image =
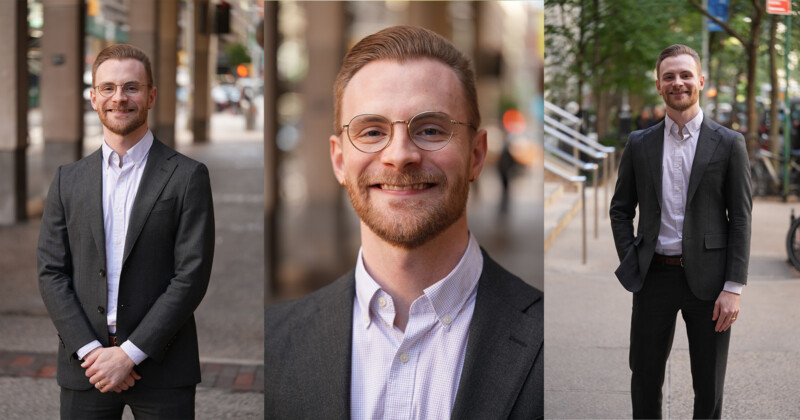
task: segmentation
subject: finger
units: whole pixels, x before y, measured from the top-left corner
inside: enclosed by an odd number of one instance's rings
[[[133,376],[136,380],[140,380],[141,378],[141,377],[135,370],[131,370],[131,376]]]
[[[84,358],[84,362],[80,365],[85,368],[86,368],[92,365],[98,356],[99,351],[95,351],[96,349],[92,351]]]
[[[717,321],[720,314],[720,304],[718,299],[715,303],[712,317],[712,321]]]

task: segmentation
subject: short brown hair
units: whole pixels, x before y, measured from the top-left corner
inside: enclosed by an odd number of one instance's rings
[[[418,58],[429,58],[437,60],[449,66],[457,76],[463,87],[468,109],[468,122],[475,128],[479,127],[481,119],[478,107],[475,79],[471,61],[448,40],[428,29],[404,25],[400,25],[387,28],[364,38],[355,45],[346,55],[335,82],[334,87],[335,116],[334,131],[338,134],[342,132],[341,115],[341,103],[344,91],[352,77],[362,68],[373,60],[393,60],[401,62]]]
[[[698,70],[698,75],[702,75],[701,62],[699,55],[693,48],[680,44],[673,44],[660,52],[656,65],[656,79],[660,80],[660,63],[667,58],[682,55],[690,55],[694,60]]]
[[[150,87],[154,86],[152,70],[150,60],[146,54],[141,50],[131,45],[125,44],[114,44],[102,50],[97,56],[92,66],[92,82],[94,86],[97,68],[104,62],[108,60],[114,60],[133,59],[142,63],[145,69],[147,77],[147,83]]]

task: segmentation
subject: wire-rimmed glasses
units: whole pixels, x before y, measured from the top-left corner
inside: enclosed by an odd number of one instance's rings
[[[137,82],[128,82],[120,85],[121,84],[105,83],[95,86],[95,89],[97,93],[106,98],[110,98],[116,93],[117,87],[121,87],[124,94],[129,97],[135,97],[142,93],[148,85]]]
[[[361,152],[368,153],[377,153],[384,149],[391,141],[394,124],[399,123],[406,123],[409,137],[416,146],[425,151],[438,151],[445,147],[451,139],[454,133],[456,125],[464,125],[471,126],[471,124],[454,120],[447,114],[442,112],[425,111],[415,115],[409,120],[390,120],[385,117],[374,114],[359,114],[352,118],[349,123],[343,126],[352,145]]]

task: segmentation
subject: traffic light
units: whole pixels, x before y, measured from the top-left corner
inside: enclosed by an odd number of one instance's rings
[[[223,1],[216,5],[215,21],[216,23],[216,34],[226,34],[230,33],[230,20],[231,6],[227,1]]]

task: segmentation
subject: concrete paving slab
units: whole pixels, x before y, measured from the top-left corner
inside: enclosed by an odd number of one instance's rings
[[[618,262],[607,216],[601,216],[599,239],[589,238],[589,257],[586,265],[580,265],[580,224],[573,222],[562,233],[545,256],[545,285],[548,295],[545,311],[546,339],[545,401],[547,418],[630,418],[628,353],[631,295],[621,287],[613,274]],[[800,306],[800,274],[786,262],[785,239],[791,209],[800,205],[759,199],[754,204],[751,254],[748,283],[743,292],[741,316],[733,328],[726,381],[723,418],[800,418],[800,400],[796,397],[800,384]],[[673,347],[668,364],[664,392],[664,418],[690,418],[693,398],[685,325],[679,315]]]

